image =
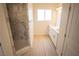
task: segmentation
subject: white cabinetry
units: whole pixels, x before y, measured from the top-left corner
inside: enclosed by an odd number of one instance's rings
[[[54,44],[56,48],[56,46],[59,33],[56,29],[56,28],[51,26],[50,24],[49,27],[49,36]]]

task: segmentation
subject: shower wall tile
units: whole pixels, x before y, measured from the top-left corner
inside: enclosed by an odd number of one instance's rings
[[[10,24],[13,37],[13,40],[24,40],[28,41],[28,42],[27,44],[28,46],[29,42],[28,38],[29,40],[29,32],[28,34],[29,27],[28,22],[27,9],[27,4],[7,4],[8,13],[9,17]]]

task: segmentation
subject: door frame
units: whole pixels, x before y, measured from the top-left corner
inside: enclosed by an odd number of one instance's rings
[[[11,56],[15,55],[15,49],[12,37],[12,35],[10,27],[8,15],[7,11],[6,4],[0,4],[0,14],[1,12],[0,19],[0,29],[1,35],[0,33],[1,37],[1,46],[3,51],[3,55],[7,56]]]
[[[56,52],[57,50],[58,55],[62,55],[63,47],[65,39],[65,36],[67,28],[68,24],[67,26],[68,22],[69,15],[70,9],[70,3],[65,3],[67,4],[62,4],[62,8],[63,6],[62,11],[63,17],[61,14],[62,17],[61,18],[60,29],[59,38],[58,36],[59,40],[58,38],[59,41],[57,41],[57,47]]]

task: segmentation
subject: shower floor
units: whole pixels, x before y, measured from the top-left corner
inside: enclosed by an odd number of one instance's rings
[[[29,44],[28,40],[14,40],[15,51],[16,50],[17,51],[27,46],[29,46]]]

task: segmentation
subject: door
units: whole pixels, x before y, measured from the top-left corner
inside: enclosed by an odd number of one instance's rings
[[[79,4],[71,4],[71,12],[69,17],[69,21],[67,29],[66,37],[63,51],[63,55],[72,56],[76,56],[74,55],[78,56],[77,55],[79,56]]]
[[[61,55],[63,46],[64,41],[64,37],[66,30],[68,20],[69,12],[70,4],[62,4],[62,8],[61,19],[60,26],[58,39],[56,48],[58,55]]]
[[[29,41],[31,46],[32,46],[33,38],[33,11],[32,4],[30,3],[28,3],[28,13],[29,25],[29,38],[30,40]]]

